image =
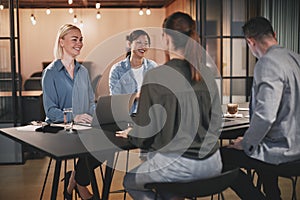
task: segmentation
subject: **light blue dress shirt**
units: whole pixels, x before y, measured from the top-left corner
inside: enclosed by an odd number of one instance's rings
[[[113,65],[110,71],[109,78],[109,87],[110,93],[111,95],[124,94],[131,94],[139,92],[138,89],[138,85],[131,68],[129,57],[129,55],[127,58]],[[153,68],[157,66],[157,63],[149,59],[144,58],[143,61],[142,65],[143,69],[143,76],[144,76],[146,72]],[[137,108],[137,104],[135,103],[131,111],[131,113],[132,113],[136,112]]]
[[[300,159],[300,105],[300,56],[282,47],[275,45],[268,49],[265,55],[259,59],[254,69],[254,77],[252,89],[252,114],[250,126],[246,132],[242,143],[245,153],[254,158],[272,164],[278,164],[295,160]]]
[[[42,82],[43,94],[43,100],[44,108],[46,115],[46,122],[51,123],[58,123],[63,122],[63,108],[73,108],[73,115],[67,115],[68,120],[69,122],[74,115],[86,113],[92,115],[95,109],[94,97],[94,93],[91,85],[88,72],[86,68],[76,61],[75,60],[74,79],[72,79],[63,65],[60,59],[58,59],[50,64],[43,72]]]

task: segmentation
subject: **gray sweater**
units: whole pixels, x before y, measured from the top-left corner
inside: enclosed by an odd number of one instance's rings
[[[207,67],[202,71],[205,78],[198,82],[191,80],[191,75],[189,63],[183,60],[173,59],[164,65],[153,69],[147,72],[144,81],[141,91],[138,110],[135,119],[135,124],[129,136],[130,142],[140,148],[163,153],[177,153],[185,157],[196,159],[203,159],[208,157],[217,151],[221,124],[221,109],[217,87],[215,83],[214,78]],[[210,81],[205,83],[205,79]]]
[[[253,158],[272,164],[278,164],[295,160],[300,159],[300,105],[300,56],[282,47],[276,45],[269,48],[266,54],[260,58],[255,67],[254,72],[254,77],[252,91],[252,116],[250,126],[244,135],[243,146],[245,152]]]

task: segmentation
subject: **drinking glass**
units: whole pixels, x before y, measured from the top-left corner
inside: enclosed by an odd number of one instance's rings
[[[73,119],[72,108],[65,108],[63,109],[64,119],[64,127],[65,131],[70,132],[68,133],[73,133]],[[71,120],[68,120],[68,116],[67,118],[68,115],[71,116]]]

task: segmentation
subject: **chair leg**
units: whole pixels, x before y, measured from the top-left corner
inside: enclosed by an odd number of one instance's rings
[[[50,168],[52,160],[52,158],[50,158],[46,173],[46,175],[44,181],[43,186],[40,196],[40,200],[44,199],[43,198],[43,196],[46,184],[49,173]]]
[[[297,177],[290,177],[290,178],[292,182],[292,191],[293,189],[292,194],[292,200],[297,200],[296,185],[297,187],[297,178],[299,177],[295,176]]]
[[[129,159],[129,151],[131,150],[127,150],[126,164],[125,173],[126,175],[128,171]],[[126,196],[127,192],[124,188],[124,198],[122,199],[126,200]]]
[[[76,158],[73,159],[74,171],[76,167]],[[77,194],[75,192],[75,200],[77,200]]]

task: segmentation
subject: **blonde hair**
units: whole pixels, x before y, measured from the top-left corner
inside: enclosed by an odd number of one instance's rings
[[[69,33],[70,31],[75,29],[81,31],[77,26],[70,24],[65,24],[61,26],[57,34],[56,41],[55,39],[54,51],[54,55],[55,59],[61,59],[63,55],[63,49],[60,44],[60,39],[63,39],[65,35]]]

